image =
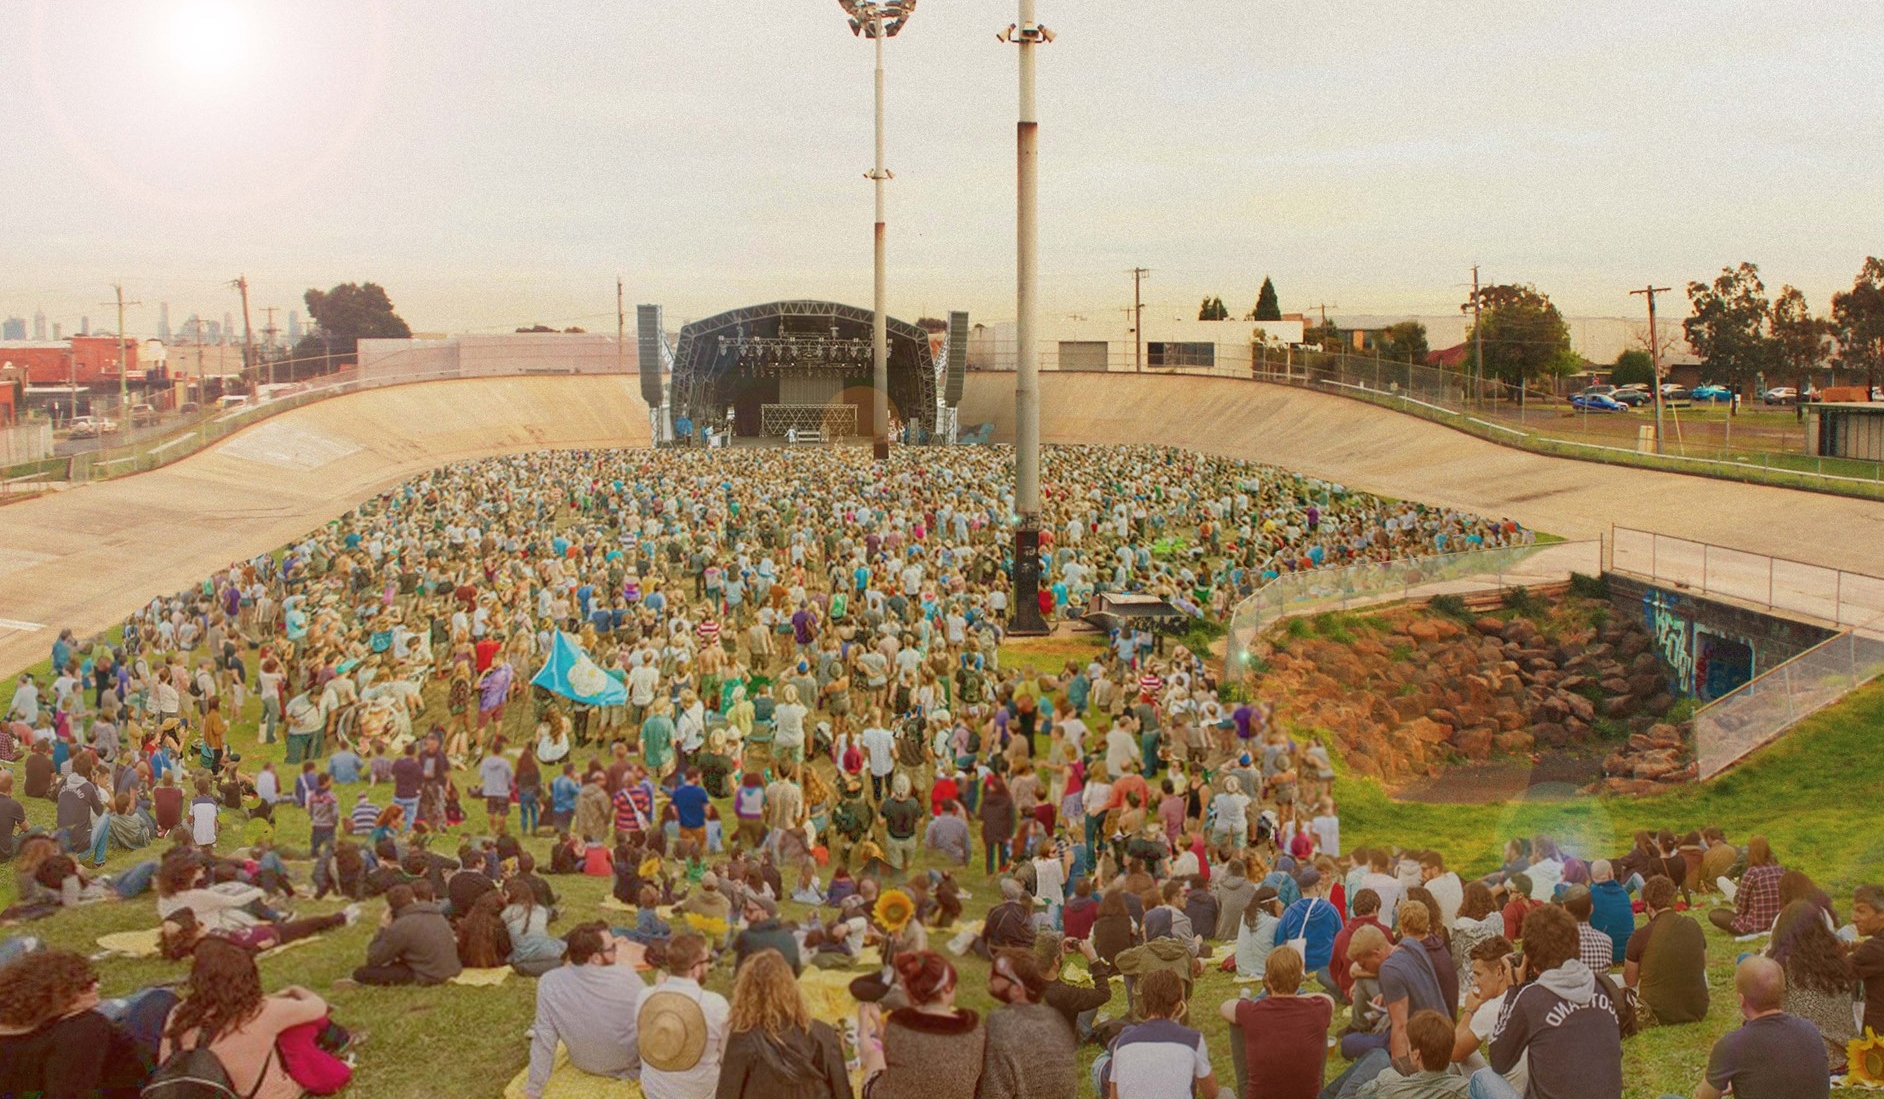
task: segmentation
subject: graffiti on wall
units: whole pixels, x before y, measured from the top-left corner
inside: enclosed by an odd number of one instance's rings
[[[1691,623],[1678,611],[1675,598],[1660,590],[1650,589],[1643,597],[1645,622],[1660,656],[1674,671],[1674,686],[1679,693],[1689,694],[1693,692],[1695,665]]]

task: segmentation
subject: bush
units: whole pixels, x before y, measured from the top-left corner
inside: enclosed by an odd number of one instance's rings
[[[1428,605],[1433,612],[1462,622],[1470,622],[1474,616],[1461,596],[1448,594],[1433,596]]]
[[[1601,576],[1591,576],[1580,573],[1572,572],[1569,583],[1569,591],[1573,596],[1606,601],[1610,596],[1610,590],[1606,578]]]
[[[1506,607],[1521,616],[1529,618],[1540,617],[1548,611],[1544,601],[1535,596],[1528,588],[1515,587],[1506,590],[1503,594],[1503,602]]]

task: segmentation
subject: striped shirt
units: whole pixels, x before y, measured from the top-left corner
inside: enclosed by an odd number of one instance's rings
[[[1141,676],[1139,683],[1141,695],[1147,699],[1155,699],[1163,684],[1163,680],[1158,675],[1148,672]]]
[[[358,800],[352,809],[349,820],[351,831],[357,834],[371,833],[377,822],[380,808],[368,800]]]
[[[718,641],[721,627],[717,621],[709,619],[699,623],[696,628],[696,632],[703,643],[712,644]]]

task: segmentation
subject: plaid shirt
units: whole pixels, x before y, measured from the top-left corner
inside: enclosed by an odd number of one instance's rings
[[[1579,941],[1579,957],[1593,972],[1600,973],[1607,972],[1613,965],[1613,944],[1610,936],[1586,923],[1578,923]]]
[[[1784,871],[1779,865],[1770,864],[1746,869],[1740,881],[1736,902],[1737,914],[1731,925],[1735,935],[1747,935],[1771,930],[1780,911],[1779,883]]]

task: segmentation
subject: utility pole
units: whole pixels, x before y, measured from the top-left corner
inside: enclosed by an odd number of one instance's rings
[[[254,381],[252,373],[253,366],[252,355],[253,351],[248,294],[248,284],[245,275],[239,275],[230,285],[239,290],[241,297],[244,323],[243,368],[245,379],[252,387]]]
[[[1474,391],[1475,405],[1482,400],[1484,374],[1482,352],[1482,334],[1480,322],[1480,312],[1481,308],[1480,293],[1479,265],[1475,264],[1473,268],[1473,291],[1471,300],[1473,319],[1475,382]]]
[[[1664,453],[1663,434],[1663,410],[1662,377],[1659,354],[1659,344],[1657,336],[1655,294],[1670,292],[1670,287],[1656,288],[1650,282],[1644,289],[1630,291],[1631,296],[1640,294],[1646,296],[1649,322],[1649,340],[1652,368],[1655,409],[1655,448],[1658,455]]]
[[[125,333],[125,307],[143,304],[139,302],[125,302],[122,284],[114,284],[115,302],[117,313],[118,353],[118,370],[120,377],[120,396],[119,417],[124,418],[128,417],[128,382],[127,339]],[[123,427],[130,427],[128,420]],[[107,305],[114,303],[100,303]]]
[[[1134,319],[1135,371],[1142,374],[1144,365],[1143,359],[1142,306],[1141,284],[1143,279],[1149,276],[1151,270],[1136,266],[1131,272],[1134,279],[1134,302],[1133,311]]]
[[[1037,321],[1037,286],[1038,126],[1036,100],[1036,45],[1052,41],[1053,34],[1035,21],[1035,0],[1018,0],[1018,21],[999,36],[1001,40],[1018,45],[1019,103],[1017,130],[1017,322],[1015,495],[1017,518],[1014,540],[1014,596],[1009,633],[1017,635],[1043,635],[1049,630],[1039,608],[1040,462]]]
[[[618,275],[617,280],[618,326],[617,357],[617,374],[623,373],[625,369],[624,351],[625,347],[625,327],[624,290],[622,277]]]
[[[274,322],[274,316],[278,307],[270,307],[263,308],[267,318],[267,323],[263,331],[269,353],[268,364],[268,383],[272,395],[275,378],[274,370],[275,362],[276,339],[278,330]]]

